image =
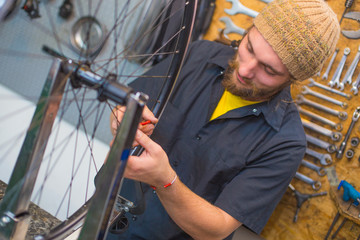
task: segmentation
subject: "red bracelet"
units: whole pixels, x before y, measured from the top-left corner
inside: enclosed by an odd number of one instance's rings
[[[177,174],[176,174],[173,180],[169,183],[164,185],[163,187],[166,188],[170,186],[175,182],[177,178]],[[155,191],[156,189],[156,187],[152,186],[150,187],[153,188]]]

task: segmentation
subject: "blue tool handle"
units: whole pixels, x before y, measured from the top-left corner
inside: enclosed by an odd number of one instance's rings
[[[343,200],[345,201],[349,201],[350,199],[354,200],[353,204],[357,206],[359,205],[360,199],[360,193],[350,184],[346,181],[345,180],[341,180],[340,184],[339,182],[338,191],[342,186],[344,190],[343,196]]]

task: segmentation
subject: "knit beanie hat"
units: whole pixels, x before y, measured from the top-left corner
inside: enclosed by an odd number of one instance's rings
[[[254,20],[254,24],[257,29],[272,47],[295,80],[304,80],[312,76],[319,71],[327,58],[334,52],[340,33],[340,27],[336,15],[327,4],[324,0],[273,0],[260,12]]]

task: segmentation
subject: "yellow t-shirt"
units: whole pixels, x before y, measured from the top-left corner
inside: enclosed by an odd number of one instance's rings
[[[210,120],[216,119],[218,117],[234,109],[245,106],[257,103],[259,102],[249,101],[245,100],[238,96],[232,94],[226,90],[225,90],[215,110],[212,115]]]

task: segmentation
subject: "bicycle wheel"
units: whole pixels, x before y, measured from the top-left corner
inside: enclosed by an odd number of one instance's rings
[[[1,103],[3,110],[0,116],[1,124],[0,132],[3,137],[0,143],[0,180],[8,182],[26,131],[26,127],[29,123],[44,81],[48,74],[53,58],[70,59],[78,64],[84,64],[95,74],[107,80],[127,84],[137,78],[145,77],[146,71],[153,65],[165,58],[170,58],[167,74],[159,77],[164,81],[163,87],[159,92],[157,115],[161,113],[179,70],[188,44],[194,18],[196,1],[159,0],[155,1],[139,0],[115,1],[111,3],[102,1],[45,1],[39,3],[35,0],[25,2],[23,8],[28,11],[18,11],[0,24],[0,41]],[[69,227],[66,223],[75,216],[85,216],[87,202],[94,192],[93,179],[104,160],[109,149],[108,144],[112,138],[109,128],[108,117],[116,103],[99,98],[98,93],[85,88],[77,88],[74,84],[66,83],[64,95],[43,159],[31,200],[56,218],[51,226],[62,222],[58,228],[73,229],[76,221]],[[24,213],[15,213],[15,218]],[[40,233],[30,233],[31,237]],[[40,234],[46,234],[48,228]]]

